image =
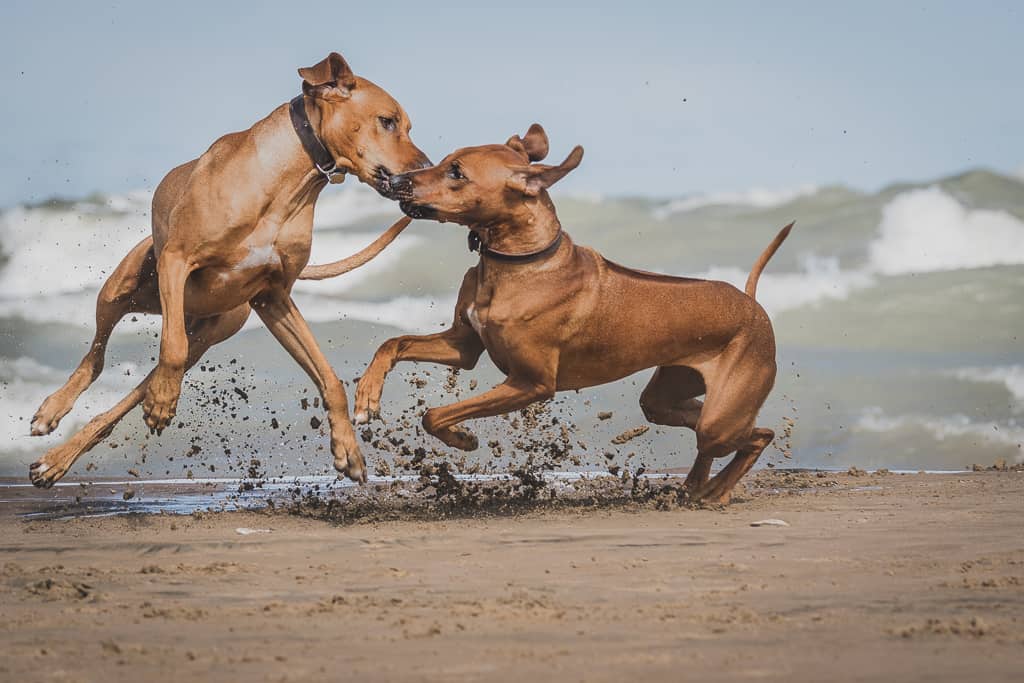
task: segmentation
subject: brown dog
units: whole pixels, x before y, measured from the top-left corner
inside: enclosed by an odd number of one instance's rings
[[[254,308],[269,330],[313,379],[325,403],[331,428],[331,445],[336,470],[358,481],[365,481],[365,465],[349,421],[345,391],[289,294],[310,256],[315,201],[328,182],[341,182],[347,172],[387,196],[391,174],[429,166],[429,159],[409,140],[410,121],[401,106],[385,90],[355,75],[341,56],[334,52],[315,66],[299,69],[304,96],[281,106],[247,130],[220,137],[202,156],[172,170],[157,187],[152,206],[152,237],[142,241],[122,261],[101,290],[97,303],[97,330],[92,346],[66,384],[44,401],[31,422],[34,436],[50,433],[103,368],[105,348],[113,327],[127,312],[163,313],[159,364],[130,394],[31,466],[29,475],[36,486],[50,486],[65,474],[77,458],[98,443],[129,410],[142,401],[146,424],[159,434],[175,414],[183,374],[211,346],[238,332]],[[314,279],[335,275],[369,260],[409,224],[404,218],[362,253],[329,266],[311,267],[305,274]]]
[[[437,165],[391,178],[395,194],[408,216],[455,222],[469,227],[481,251],[480,262],[466,273],[459,294],[452,328],[434,335],[397,337],[383,343],[357,385],[355,412],[357,423],[379,415],[379,403],[386,375],[398,361],[426,361],[471,369],[485,350],[508,380],[477,397],[425,412],[424,429],[450,446],[470,451],[479,445],[475,436],[458,426],[462,421],[506,413],[551,397],[557,392],[608,383],[650,367],[658,368],[639,399],[646,418],[655,424],[683,426],[696,430],[699,455],[685,482],[693,498],[721,504],[775,436],[771,429],[755,427],[755,418],[773,385],[776,372],[774,335],[768,316],[753,298],[759,274],[792,228],[784,228],[756,262],[743,292],[723,282],[672,277],[629,269],[609,261],[591,249],[575,245],[561,227],[547,189],[579,164],[584,150],[577,146],[560,166],[535,165],[548,154],[548,138],[536,123],[523,138],[514,135],[506,144],[461,148]],[[737,456],[709,482],[712,460],[735,451]]]

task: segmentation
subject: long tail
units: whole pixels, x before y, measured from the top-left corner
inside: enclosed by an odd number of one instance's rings
[[[764,268],[789,234],[796,221],[794,221],[784,227],[762,253],[754,265],[748,277],[745,287],[745,292],[750,298],[755,298],[758,280]]]
[[[403,217],[391,226],[367,247],[353,255],[337,261],[320,265],[308,265],[299,273],[299,279],[306,280],[320,280],[337,276],[348,272],[362,266],[374,258],[396,238],[411,222],[411,218]]]

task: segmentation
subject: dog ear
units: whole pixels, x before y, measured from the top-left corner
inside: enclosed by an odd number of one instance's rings
[[[534,123],[530,127],[525,136],[521,137],[517,135],[512,136],[505,144],[523,154],[532,162],[537,162],[542,160],[547,156],[549,149],[548,137],[540,124]]]
[[[336,89],[345,97],[349,96],[351,90],[355,88],[356,84],[355,76],[345,59],[339,53],[333,52],[315,66],[298,69],[298,73],[303,80],[302,86],[304,94],[317,94],[329,89]]]
[[[576,146],[562,163],[556,166],[537,164],[516,167],[512,169],[512,174],[506,182],[509,187],[532,197],[539,195],[541,191],[549,188],[578,166],[582,160],[584,151],[581,146]]]

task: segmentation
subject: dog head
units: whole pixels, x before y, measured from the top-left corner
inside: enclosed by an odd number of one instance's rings
[[[426,218],[476,227],[505,223],[517,216],[533,199],[550,204],[547,189],[578,166],[583,156],[583,148],[577,145],[562,163],[554,166],[537,163],[546,157],[549,147],[547,135],[539,124],[533,124],[524,136],[515,135],[504,144],[462,148],[449,155],[435,166],[398,175],[392,178],[392,197],[399,200],[402,210],[412,218]]]
[[[393,175],[430,166],[430,161],[423,152],[412,143],[409,134],[411,126],[408,116],[400,104],[384,90],[366,79],[355,76],[342,56],[334,52],[314,66],[299,69],[304,94],[310,97],[319,115],[318,135],[343,169],[357,176],[359,180],[372,186],[384,196],[391,196],[391,179]]]

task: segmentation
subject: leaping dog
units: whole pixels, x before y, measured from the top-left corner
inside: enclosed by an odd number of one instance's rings
[[[155,369],[112,409],[97,416],[66,442],[50,450],[29,468],[31,481],[46,488],[64,476],[76,459],[100,442],[126,413],[142,402],[146,425],[159,434],[175,415],[183,374],[211,347],[239,331],[253,308],[273,334],[316,384],[328,412],[335,469],[356,481],[366,481],[365,464],[350,423],[345,391],[289,294],[298,276],[316,279],[340,274],[371,259],[410,223],[404,217],[364,251],[331,265],[305,268],[310,254],[315,201],[328,182],[340,182],[350,173],[388,197],[391,175],[429,166],[429,159],[411,142],[409,117],[397,101],[374,83],[356,76],[341,55],[333,53],[313,67],[299,69],[303,93],[245,130],[220,137],[202,156],[170,171],[157,188],[152,204],[152,235],[138,244],[122,261],[99,292],[96,311],[97,330],[91,348],[64,386],[45,400],[31,421],[33,435],[49,434],[103,369],[106,345],[113,328],[124,315],[133,312],[163,314],[159,361]]]
[[[547,189],[579,165],[584,151],[577,146],[559,166],[540,165],[550,147],[544,130],[535,123],[524,137],[514,136],[504,144],[457,149],[436,166],[392,177],[393,192],[407,216],[459,223],[470,228],[470,245],[479,249],[481,259],[464,275],[451,328],[435,335],[394,337],[381,346],[357,385],[355,415],[357,423],[379,416],[381,395],[386,375],[400,361],[424,361],[471,369],[485,350],[507,381],[471,399],[425,411],[423,427],[446,444],[467,451],[478,447],[477,437],[459,425],[466,420],[503,414],[552,397],[556,391],[574,390],[615,381],[647,368],[657,368],[639,399],[646,418],[655,424],[687,427],[696,431],[698,455],[685,483],[693,499],[726,504],[733,488],[775,436],[773,430],[755,426],[755,420],[776,379],[775,342],[770,319],[754,297],[762,270],[793,227],[784,227],[755,263],[743,292],[724,282],[674,277],[630,269],[611,262],[592,249],[576,245],[562,229]],[[712,461],[735,451],[737,456],[710,479]]]

